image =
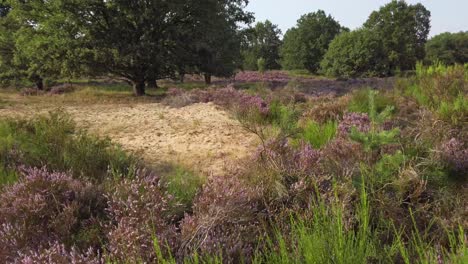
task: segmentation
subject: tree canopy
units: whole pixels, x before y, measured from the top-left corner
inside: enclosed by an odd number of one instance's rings
[[[111,0],[107,1],[81,0],[74,1],[58,0],[43,1],[37,0],[25,1],[11,0],[11,16],[20,23],[20,27],[15,34],[18,56],[27,61],[29,75],[35,75],[42,79],[45,76],[69,75],[81,72],[89,74],[110,74],[121,78],[133,84],[135,95],[145,94],[145,82],[165,78],[174,78],[176,73],[189,68],[200,73],[227,76],[233,72],[240,58],[240,39],[237,32],[238,24],[250,22],[252,16],[244,10],[248,0],[173,0],[133,1]],[[193,52],[194,56],[180,56],[182,50]]]
[[[426,45],[426,60],[431,63],[441,62],[446,65],[461,64],[468,63],[468,32],[450,33],[446,32],[435,36],[428,41]]]
[[[243,68],[247,70],[258,70],[258,61],[263,58],[266,70],[274,70],[281,69],[279,52],[282,42],[280,38],[282,33],[278,26],[274,24],[271,21],[267,20],[264,22],[259,22],[252,28],[244,31],[244,38],[242,50],[243,60],[244,58]]]
[[[284,43],[281,50],[282,64],[283,68],[288,69],[306,69],[315,74],[319,70],[321,61],[326,52],[331,41],[340,33],[347,30],[340,25],[335,19],[321,10],[316,12],[303,15],[297,22],[297,26],[287,31],[284,37]]]
[[[364,27],[377,33],[382,41],[383,46],[387,55],[390,70],[394,72],[398,70],[413,70],[418,60],[424,59],[425,55],[425,44],[427,41],[430,30],[430,12],[421,4],[410,5],[404,1],[395,0],[382,7],[377,11],[372,12],[367,21],[365,22]]]
[[[345,32],[336,37],[331,43],[327,52],[321,64],[323,73],[330,76],[341,77],[378,77],[388,75],[388,63],[386,55],[382,45],[382,41],[378,34],[370,30],[364,29],[361,29],[350,32]]]

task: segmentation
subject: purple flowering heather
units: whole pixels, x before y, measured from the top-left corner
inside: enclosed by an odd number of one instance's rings
[[[140,171],[134,180],[123,180],[115,189],[108,198],[109,200],[107,212],[115,224],[108,226],[109,231],[108,236],[108,253],[107,257],[114,261],[135,263],[143,261],[151,263],[156,261],[156,253],[154,249],[153,239],[157,238],[164,253],[165,251],[165,244],[169,245],[171,249],[176,248],[176,236],[175,227],[169,224],[170,221],[168,209],[169,198],[161,189],[159,178],[153,175],[147,175]]]
[[[39,250],[31,251],[24,253],[19,253],[19,257],[13,263],[29,264],[44,263],[65,264],[69,263],[78,264],[97,264],[104,263],[104,260],[97,256],[93,253],[92,249],[89,250],[84,254],[81,253],[74,248],[68,251],[63,244],[53,243],[49,247],[45,248],[40,248]]]
[[[320,159],[321,155],[320,151],[312,148],[309,144],[304,143],[297,149],[289,145],[287,139],[281,140],[268,140],[264,146],[261,145],[254,156],[257,161],[271,169],[276,170],[283,174],[290,175],[301,175],[313,173],[317,169],[317,165]]]
[[[223,252],[223,259],[229,263],[238,263],[253,256],[262,229],[260,224],[261,218],[259,214],[259,208],[261,191],[250,187],[238,179],[231,177],[214,177],[204,186],[202,191],[195,201],[193,208],[193,215],[186,215],[181,225],[182,239],[181,256],[193,254],[198,251],[199,254],[216,255]]]
[[[338,127],[338,134],[340,137],[344,137],[348,136],[351,131],[351,130],[355,126],[358,131],[363,132],[368,132],[370,129],[371,123],[370,119],[368,115],[364,113],[346,113],[343,118]]]
[[[468,171],[468,148],[466,148],[464,143],[457,139],[453,138],[442,145],[441,152],[442,158],[447,164],[450,168],[457,176],[461,176],[467,179]]]
[[[68,244],[81,232],[86,232],[99,224],[95,223],[104,210],[105,203],[103,194],[90,185],[81,181],[73,179],[69,174],[49,172],[45,169],[35,169],[23,169],[23,174],[16,184],[4,188],[0,195],[0,233],[2,237],[0,241],[0,248],[10,248],[14,245],[14,250],[6,251],[0,250],[0,262],[6,262],[17,257],[17,252],[35,251],[56,242]],[[85,249],[98,246],[99,241],[80,241],[80,245]]]
[[[287,72],[279,71],[269,71],[262,74],[262,73],[254,71],[246,71],[242,72],[239,72],[235,77],[235,81],[238,82],[287,82],[291,80],[291,79]]]
[[[244,94],[241,98],[239,103],[239,107],[240,111],[247,111],[252,109],[256,110],[263,115],[267,115],[269,112],[269,107],[267,103],[259,96],[255,96]]]

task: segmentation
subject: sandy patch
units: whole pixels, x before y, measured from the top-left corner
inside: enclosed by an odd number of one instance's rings
[[[62,109],[71,114],[79,126],[88,129],[91,133],[95,133],[101,136],[108,136],[114,141],[120,144],[126,149],[139,153],[145,160],[151,164],[162,162],[176,162],[193,168],[206,174],[215,175],[221,175],[232,169],[237,160],[244,158],[251,154],[257,144],[257,139],[254,135],[244,130],[237,121],[233,119],[224,111],[211,104],[196,104],[177,109],[168,107],[157,103],[149,104],[67,106]],[[48,112],[49,107],[25,106],[0,110],[0,116],[14,116],[35,113]]]

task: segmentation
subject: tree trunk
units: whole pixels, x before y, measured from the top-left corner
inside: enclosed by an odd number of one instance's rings
[[[154,88],[152,89],[158,88],[157,83],[155,79],[150,78],[147,82],[147,88]]]
[[[42,91],[43,89],[44,91],[44,86],[43,79],[39,77],[38,77],[35,82],[36,87],[37,89]]]
[[[184,73],[180,73],[179,75],[179,79],[180,83],[184,83],[185,74]]]
[[[135,96],[141,96],[145,95],[145,81],[143,80],[139,80],[137,81],[133,81],[133,91]]]
[[[211,84],[211,74],[207,73],[206,72],[204,76],[205,82],[208,86],[209,85]]]

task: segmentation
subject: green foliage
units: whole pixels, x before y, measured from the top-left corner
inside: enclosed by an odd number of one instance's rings
[[[368,259],[377,257],[377,253],[378,247],[376,243],[376,239],[371,232],[369,219],[370,215],[370,210],[366,191],[363,189],[360,196],[360,201],[356,208],[356,218],[358,219],[356,228],[350,229],[346,228],[344,222],[345,218],[343,210],[338,202],[328,206],[321,198],[314,206],[314,213],[311,220],[306,219],[291,220],[291,232],[287,235],[278,231],[275,238],[269,241],[269,250],[263,256],[259,256],[254,263],[362,263],[366,263]]]
[[[333,18],[329,15],[327,16],[324,11],[320,10],[316,12],[303,15],[297,22],[297,26],[287,31],[284,37],[284,43],[281,49],[281,63],[284,69],[289,70],[302,69],[306,69],[315,74],[319,69],[321,61],[326,52],[331,41],[341,32],[346,30]]]
[[[302,132],[301,136],[303,140],[308,143],[315,148],[319,149],[330,141],[334,138],[337,132],[338,123],[335,121],[329,121],[322,125],[314,121],[309,121],[304,128]]]
[[[401,151],[398,151],[394,154],[385,154],[375,165],[375,169],[374,173],[378,180],[382,182],[387,182],[389,181],[398,174],[401,168],[406,162],[407,158]]]
[[[370,98],[369,93],[374,92],[369,88],[367,89],[362,89],[355,91],[352,95],[351,101],[349,103],[348,109],[350,112],[365,113],[370,114]],[[390,107],[393,111],[394,104],[393,100],[389,97],[385,95],[381,94],[377,94],[373,96],[374,104],[376,113],[381,113]]]
[[[270,110],[268,119],[268,122],[279,128],[283,134],[287,135],[291,135],[297,133],[297,124],[299,117],[299,113],[293,106],[281,104],[279,101],[275,101],[270,104]]]
[[[98,182],[102,182],[108,177],[127,177],[132,176],[137,165],[136,159],[128,155],[121,149],[111,143],[109,139],[100,139],[88,135],[83,131],[77,130],[74,124],[68,116],[59,112],[53,112],[47,117],[40,117],[27,121],[0,120],[0,140],[2,147],[0,151],[0,165],[3,169],[4,174],[12,178],[17,165],[23,165],[33,167],[47,166],[49,170],[64,171],[71,171],[74,177],[88,179]]]
[[[341,77],[375,77],[388,75],[389,67],[385,51],[382,45],[382,40],[380,36],[373,31],[364,29],[360,29],[352,32],[345,32],[339,35],[331,42],[328,50],[321,63],[321,68],[323,73],[330,76]]]
[[[404,71],[413,70],[417,61],[425,59],[425,46],[430,30],[430,12],[421,3],[411,5],[404,1],[398,0],[394,0],[378,10],[373,12],[365,23],[363,27],[376,33],[381,40],[383,48],[385,52],[385,57],[381,59],[388,62],[388,66],[391,73],[395,73],[399,70]]]
[[[451,33],[447,32],[435,36],[429,40],[426,44],[426,61],[433,64],[440,62],[446,65],[463,64],[468,63],[468,32]]]
[[[175,211],[171,213],[184,217],[183,216],[184,213],[190,211],[192,206],[193,201],[196,195],[204,183],[204,178],[188,170],[181,166],[170,166],[167,172],[163,172],[163,175],[162,179],[166,186],[168,192],[173,198],[173,207]]]
[[[264,73],[266,70],[266,63],[264,58],[259,58],[257,61],[257,66],[258,70],[260,73]]]
[[[438,109],[437,110],[437,114],[444,120],[448,120],[455,125],[459,125],[463,122],[467,120],[468,112],[468,97],[461,94],[456,97],[454,101],[450,102],[451,101],[441,101]]]
[[[388,106],[383,110],[379,113],[376,106],[376,98],[379,93],[373,90],[368,90],[368,104],[369,108],[368,112],[371,123],[369,132],[361,132],[355,127],[351,128],[350,138],[355,141],[361,143],[366,151],[372,151],[380,147],[391,143],[395,143],[400,133],[400,130],[397,128],[390,130],[385,131],[380,129],[379,126],[390,117],[393,111],[394,107],[392,106]]]
[[[187,1],[146,1],[140,2],[108,1],[98,2],[90,0],[71,1],[55,0],[46,2],[10,0],[12,7],[11,15],[20,23],[20,27],[15,33],[15,59],[26,65],[26,73],[40,87],[43,79],[80,74],[102,75],[111,74],[127,80],[133,84],[135,95],[145,95],[145,83],[164,78],[175,77],[176,72],[183,74],[188,71],[229,77],[240,63],[240,37],[237,31],[239,23],[249,23],[252,15],[244,10],[246,0],[224,1],[219,0]],[[84,14],[93,14],[91,19]],[[38,25],[31,28],[31,24]]]
[[[361,143],[366,151],[371,151],[377,149],[381,146],[396,142],[396,138],[400,133],[399,129],[394,129],[387,131],[373,131],[366,133],[358,131],[354,126],[351,131],[350,138],[355,141]]]
[[[262,57],[265,61],[265,70],[276,70],[282,68],[279,64],[280,57],[279,56],[279,52],[282,42],[280,38],[281,34],[281,30],[274,24],[268,20],[264,22],[258,22],[255,27],[244,31],[244,40],[242,44],[243,66],[243,70],[259,70],[257,61]]]
[[[468,70],[463,65],[445,66],[441,64],[437,64],[432,66],[426,67],[419,63],[416,69],[416,77],[413,84],[403,88],[405,94],[414,98],[419,104],[428,108],[433,111],[442,119],[450,122],[455,125],[461,125],[467,121],[468,111],[468,98],[466,94],[467,88],[466,82],[468,78]]]

